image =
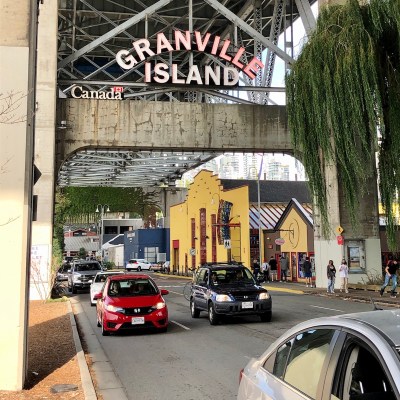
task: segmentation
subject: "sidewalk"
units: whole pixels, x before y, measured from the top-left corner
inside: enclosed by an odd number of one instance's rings
[[[385,305],[400,308],[400,294],[395,299],[390,297],[390,287],[388,286],[383,296],[381,298],[379,291],[356,289],[349,289],[349,293],[340,292],[340,290],[336,288],[334,294],[327,293],[326,288],[318,288],[306,287],[304,284],[295,282],[270,282],[262,285],[272,292],[277,291],[290,292],[294,293],[330,297],[336,297],[354,301],[371,302],[371,298],[376,305]]]

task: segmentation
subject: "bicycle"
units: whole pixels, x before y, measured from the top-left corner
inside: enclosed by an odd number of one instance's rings
[[[184,286],[183,290],[183,294],[186,300],[189,301],[190,299],[191,293],[192,291],[193,281],[188,281]]]
[[[183,288],[183,294],[186,300],[189,301],[191,296],[192,291],[192,287],[194,282],[197,275],[197,270],[193,269],[191,269],[192,273],[193,273],[192,280],[186,283]]]

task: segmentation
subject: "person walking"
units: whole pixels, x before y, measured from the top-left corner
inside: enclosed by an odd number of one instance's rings
[[[276,281],[278,280],[277,275],[277,262],[273,255],[271,256],[269,261],[270,271],[271,282]]]
[[[253,272],[256,279],[257,279],[260,272],[260,265],[257,259],[254,259],[253,262]]]
[[[390,279],[392,279],[392,285],[391,296],[392,298],[396,298],[397,276],[397,272],[399,268],[399,261],[396,259],[389,261],[385,269],[385,278],[384,283],[381,288],[380,291],[380,296],[382,297],[384,293],[385,288],[388,286]]]
[[[349,271],[347,263],[345,259],[343,259],[340,266],[339,267],[339,276],[341,281],[340,292],[345,291],[345,293],[348,293],[348,271]]]
[[[312,287],[312,265],[308,256],[306,259],[303,264],[304,278],[305,276],[306,282],[306,287]]]
[[[263,274],[264,278],[264,282],[270,282],[269,269],[270,267],[267,261],[264,258],[264,261],[261,266],[261,273]]]
[[[334,291],[335,279],[336,273],[336,269],[334,265],[333,260],[329,260],[329,262],[327,268],[327,275],[328,281],[327,292],[330,293],[335,293]]]
[[[281,273],[281,281],[283,281],[287,282],[288,261],[288,260],[285,256],[285,254],[282,254],[281,257],[280,261]]]

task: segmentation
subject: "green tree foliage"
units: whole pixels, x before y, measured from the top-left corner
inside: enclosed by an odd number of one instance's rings
[[[121,212],[129,212],[132,217],[144,218],[145,226],[154,226],[153,219],[158,208],[156,201],[154,199],[155,193],[151,192],[145,193],[142,188],[122,188],[100,187],[68,187],[66,188],[57,188],[56,192],[53,247],[53,256],[59,260],[58,265],[61,263],[62,255],[64,248],[64,235],[63,228],[66,223],[89,224],[93,223],[99,220],[99,213],[95,213],[97,205],[107,205],[112,213]]]
[[[139,217],[144,218],[149,214],[152,209],[158,207],[154,199],[154,192],[145,193],[142,188],[125,188],[103,187],[67,187],[62,190],[69,203],[66,211],[66,215],[69,220],[75,222],[90,223],[98,219],[100,214],[96,213],[96,205],[107,205],[111,212],[130,212],[132,217]]]
[[[78,257],[81,259],[85,259],[87,257],[88,253],[85,248],[81,247],[78,252]]]
[[[394,251],[399,245],[395,239],[397,229],[393,206],[399,204],[400,180],[400,0],[373,0],[367,1],[349,0],[343,5],[334,5],[321,9],[316,28],[287,77],[287,96],[289,124],[296,153],[303,163],[308,176],[311,189],[321,213],[323,232],[326,237],[329,233],[327,209],[327,192],[323,169],[324,163],[336,163],[353,226],[357,226],[359,196],[365,194],[366,184],[369,179],[376,179],[375,157],[377,153],[379,165],[379,189],[386,216],[389,247]]]

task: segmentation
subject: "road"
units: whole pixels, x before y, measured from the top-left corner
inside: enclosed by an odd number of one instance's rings
[[[297,323],[316,317],[371,310],[371,305],[318,296],[280,292],[272,292],[273,308],[272,323],[261,323],[257,317],[251,317],[231,319],[218,326],[210,326],[206,313],[201,313],[199,320],[190,317],[189,304],[182,295],[182,290],[186,281],[175,277],[161,277],[154,274],[153,276],[159,287],[167,289],[171,292],[165,297],[169,310],[170,325],[167,334],[145,332],[102,337],[100,329],[96,325],[95,308],[90,306],[89,294],[83,291],[74,296],[74,300],[79,301],[91,324],[93,330],[123,385],[130,400],[171,400],[175,399],[190,400],[200,400],[213,399],[228,400],[236,398],[239,373],[250,358],[260,355],[268,346],[285,331]]]

